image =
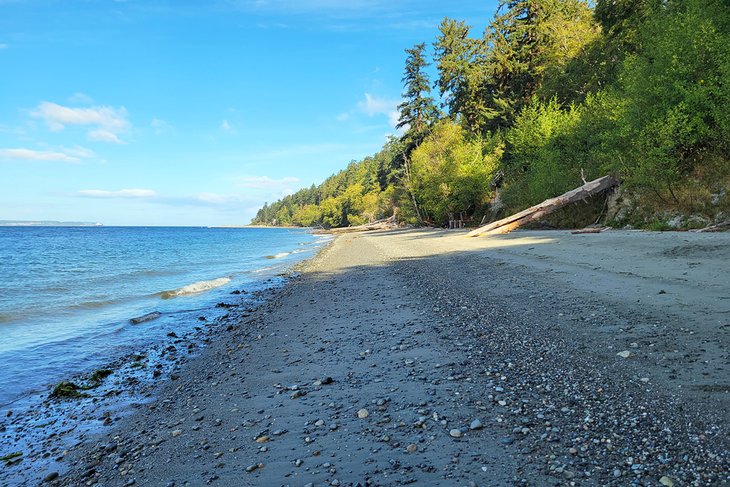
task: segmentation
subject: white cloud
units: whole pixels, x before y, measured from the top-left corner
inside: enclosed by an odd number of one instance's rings
[[[71,156],[76,157],[83,159],[91,158],[97,155],[91,150],[81,146],[75,146],[71,148],[67,148],[63,147],[61,149],[62,152]]]
[[[239,179],[240,184],[239,185],[244,188],[267,189],[280,189],[293,184],[299,183],[299,179],[295,177],[286,177],[278,179],[274,179],[267,176],[252,176],[248,177],[243,177]]]
[[[156,134],[161,134],[171,129],[171,125],[165,121],[157,118],[153,118],[150,123],[150,126],[154,129]]]
[[[97,106],[85,108],[69,107],[50,102],[44,101],[31,113],[32,117],[42,119],[51,131],[62,131],[67,125],[88,126],[92,127],[87,134],[90,140],[117,143],[121,142],[118,136],[130,127],[127,111],[124,107],[116,108],[105,106]]]
[[[370,117],[378,115],[383,115],[387,116],[390,124],[394,127],[397,125],[400,115],[397,107],[400,101],[396,100],[389,100],[377,97],[369,93],[365,93],[365,100],[358,102],[358,109]]]
[[[92,104],[94,100],[89,96],[83,93],[79,92],[78,92],[69,97],[69,101],[72,103],[85,104]]]
[[[14,149],[0,149],[0,159],[7,159],[33,161],[50,161],[57,162],[76,163],[80,162],[80,158],[69,155],[62,152],[54,151],[42,151],[20,148],[16,148]]]
[[[88,139],[92,141],[107,142],[121,144],[122,142],[117,135],[110,131],[105,129],[96,129],[94,130],[90,130],[87,134]]]
[[[81,190],[76,193],[79,196],[91,198],[150,198],[158,195],[155,191],[147,189],[124,189],[115,191],[92,189],[88,190]]]
[[[0,43],[0,50],[6,49],[10,46],[8,44],[4,43]]]
[[[346,112],[342,112],[344,113],[341,113],[336,116],[336,120],[339,122],[343,122],[349,120],[350,118],[350,113]]]
[[[226,132],[231,133],[235,133],[235,129],[227,120],[223,120],[220,125],[220,129]]]

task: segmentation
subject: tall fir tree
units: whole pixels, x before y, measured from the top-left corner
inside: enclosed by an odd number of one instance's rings
[[[429,65],[425,57],[426,43],[416,44],[412,49],[406,49],[407,55],[403,80],[405,91],[403,95],[404,100],[398,107],[400,115],[396,128],[408,127],[417,133],[423,132],[437,117],[437,110],[434,104],[434,100],[430,95],[432,86],[425,70]]]
[[[471,132],[479,132],[487,115],[486,94],[484,90],[487,85],[486,54],[485,45],[482,39],[474,39],[469,36],[470,28],[465,22],[445,18],[439,26],[440,34],[434,44],[436,61],[439,77],[437,84],[440,94],[445,100],[443,104],[451,118],[458,120]]]

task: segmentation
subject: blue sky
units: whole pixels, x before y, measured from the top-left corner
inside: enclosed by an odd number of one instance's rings
[[[394,128],[395,108],[400,98],[405,47],[435,40],[438,23],[446,16],[465,20],[480,34],[495,9],[496,0],[445,1],[441,0],[55,0],[0,0],[0,219],[97,221],[109,225],[209,225],[246,224],[262,204],[324,179],[349,163],[377,151]]]

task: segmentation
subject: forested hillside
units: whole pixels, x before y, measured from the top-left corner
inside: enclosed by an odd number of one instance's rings
[[[460,20],[443,19],[437,39],[406,49],[403,101],[399,107],[402,136],[390,138],[380,152],[346,168],[323,182],[263,207],[252,223],[332,227],[354,225],[397,214],[400,221],[441,225],[453,213],[475,222],[521,209],[580,185],[582,180],[611,174],[621,179],[622,208],[615,223],[663,228],[670,220],[681,226],[699,226],[730,217],[730,30],[730,4],[725,0],[596,0],[593,8],[583,0],[504,0],[485,32],[480,35]],[[438,79],[428,79],[428,66],[435,65]]]

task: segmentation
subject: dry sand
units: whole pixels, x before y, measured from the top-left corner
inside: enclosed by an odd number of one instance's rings
[[[730,234],[616,232],[576,235],[565,232],[521,232],[499,237],[466,239],[462,232],[402,231],[341,236],[253,316],[243,317],[183,368],[178,381],[164,381],[154,402],[115,422],[105,434],[89,437],[61,461],[61,475],[49,485],[255,485],[259,486],[352,485],[661,485],[727,485],[728,443],[730,296]]]

